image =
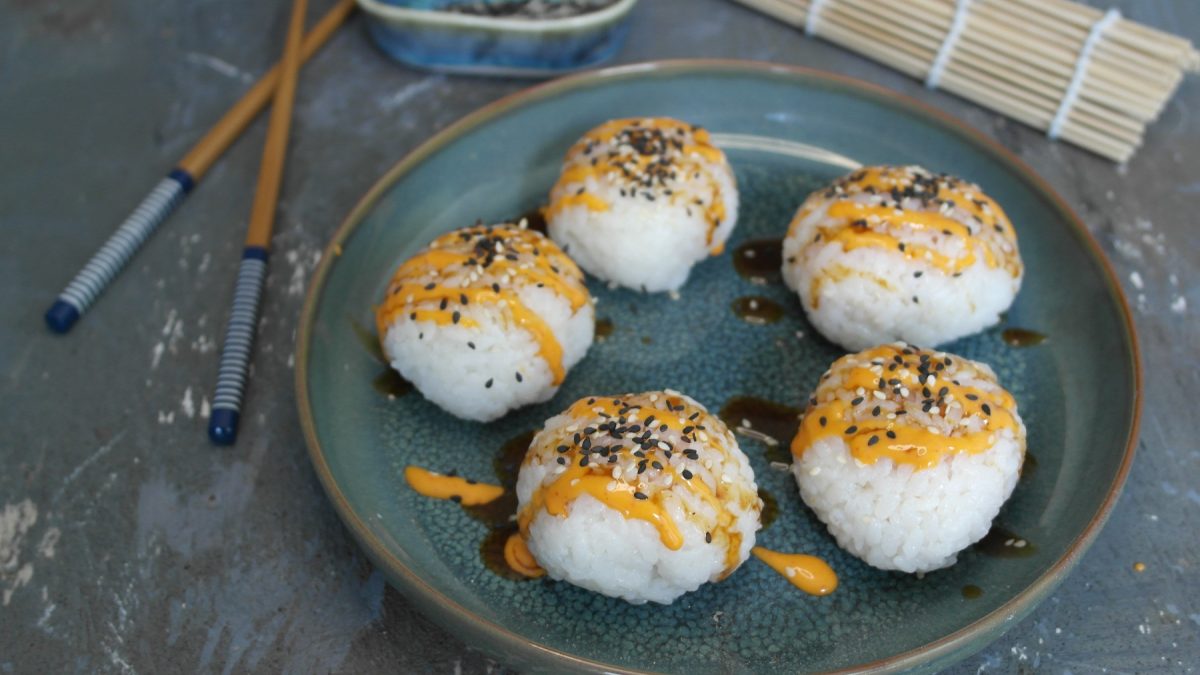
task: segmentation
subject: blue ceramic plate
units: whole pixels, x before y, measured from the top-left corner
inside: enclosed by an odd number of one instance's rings
[[[1138,356],[1129,314],[1111,271],[1076,216],[1029,169],[993,142],[929,108],[876,87],[819,73],[764,64],[702,61],[649,64],[595,72],[550,83],[491,105],[437,135],[384,176],[339,228],[311,287],[301,326],[297,383],[300,412],[313,463],[336,509],[373,560],[412,601],[464,640],[521,669],[708,672],[884,669],[943,666],[985,645],[1037,605],[1071,569],[1109,514],[1132,460],[1140,400]],[[830,362],[843,353],[809,328],[797,300],[778,284],[755,285],[735,273],[731,256],[747,240],[781,237],[794,209],[809,191],[860,163],[916,163],[977,181],[1006,208],[1018,231],[1028,277],[1005,325],[947,346],[950,351],[990,363],[1018,399],[1034,461],[998,519],[999,541],[967,550],[954,567],[922,578],[873,570],[841,551],[799,499],[790,475],[771,469],[765,446],[742,439],[762,487],[778,502],[779,516],[758,538],[771,549],[814,553],[827,559],[842,577],[840,589],[823,599],[804,595],[753,558],[728,579],[685,596],[670,606],[633,606],[553,581],[515,582],[488,569],[480,550],[490,530],[453,503],[421,498],[407,488],[401,473],[408,463],[493,481],[493,459],[505,442],[528,431],[581,395],[673,387],[715,409],[742,395],[798,406]],[[486,425],[457,421],[413,392],[389,399],[372,384],[383,370],[359,327],[368,326],[393,268],[438,234],[473,222],[509,219],[542,205],[567,146],[587,129],[609,118],[666,114],[706,126],[726,149],[738,175],[743,207],[727,254],[698,264],[679,301],[590,284],[613,331],[572,371],[555,399]],[[744,323],[729,309],[736,298],[763,295],[787,309],[785,319],[766,326]],[[1039,347],[1014,348],[1002,341],[1002,329],[1016,326],[1049,335]],[[1031,542],[1023,549],[1002,546],[1012,536]]]

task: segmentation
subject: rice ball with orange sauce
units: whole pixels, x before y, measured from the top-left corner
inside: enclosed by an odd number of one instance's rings
[[[841,547],[876,568],[924,573],[954,564],[957,553],[986,535],[992,522],[1018,481],[1025,453],[1026,431],[1014,400],[987,365],[956,356],[897,343],[843,356],[825,373],[810,400],[791,448],[794,457],[793,470],[803,500],[829,528]]]
[[[707,130],[673,119],[663,117],[613,120],[590,130],[568,150],[559,179],[550,192],[550,204],[545,210],[549,234],[585,271],[608,282],[646,292],[677,291],[686,281],[694,264],[709,256],[720,254],[737,221],[738,195],[735,177],[723,152],[712,144]]]
[[[535,560],[553,578],[636,604],[652,601],[665,604],[705,583],[725,578],[746,560],[754,543],[762,506],[752,468],[725,424],[694,400],[673,390],[589,398],[579,399],[559,416],[551,418],[534,438],[521,466],[517,484],[519,530]]]
[[[975,185],[945,174],[934,174],[920,167],[877,166],[861,169],[810,195],[794,216],[784,242],[783,276],[788,286],[797,292],[811,323],[828,339],[852,351],[899,339],[918,344],[939,345],[994,325],[1012,303],[1021,285],[1023,270],[1014,228],[999,205]]]
[[[577,266],[548,237],[526,228],[523,223],[466,227],[441,236],[398,268],[375,315],[382,348],[388,362],[429,400],[463,420],[490,421],[515,408],[549,399],[557,390],[568,370],[584,356],[593,341],[595,324],[593,302]]]

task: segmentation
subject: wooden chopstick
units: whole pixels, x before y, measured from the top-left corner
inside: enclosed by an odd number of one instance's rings
[[[254,84],[192,148],[138,206],[59,295],[45,315],[46,324],[55,332],[64,333],[85,313],[151,234],[178,206],[209,169],[240,135],[272,98],[280,80],[281,66],[276,64]],[[341,0],[304,36],[300,61],[305,62],[324,46],[355,8],[355,0]]]
[[[222,351],[208,431],[212,442],[222,445],[232,444],[236,439],[241,408],[266,271],[268,253],[285,161],[299,69],[302,59],[302,39],[308,0],[294,0],[284,51],[279,66],[279,81],[273,100],[256,189],[235,289],[230,318]]]

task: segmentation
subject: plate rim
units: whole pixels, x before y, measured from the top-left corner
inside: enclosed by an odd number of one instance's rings
[[[1131,419],[1122,460],[1099,508],[1065,551],[1043,574],[994,611],[932,642],[913,649],[836,672],[888,672],[921,666],[958,653],[978,638],[1024,617],[1063,581],[1095,539],[1110,516],[1128,476],[1137,449],[1144,395],[1142,355],[1130,307],[1109,259],[1081,219],[1051,185],[1018,156],[997,141],[950,114],[910,96],[858,78],[803,66],[742,59],[701,58],[646,61],[586,71],[525,88],[476,109],[419,144],[376,180],[339,225],[326,246],[308,288],[297,331],[295,380],[296,402],[305,442],[313,467],[338,516],[377,565],[384,567],[401,591],[420,604],[419,608],[444,626],[450,622],[464,623],[515,649],[523,658],[547,660],[557,666],[612,673],[650,673],[586,658],[542,644],[477,615],[437,589],[388,551],[354,510],[334,478],[317,437],[308,388],[308,362],[316,311],[329,273],[341,247],[379,199],[399,178],[463,134],[509,111],[599,81],[627,78],[642,74],[741,73],[783,75],[847,91],[914,114],[980,148],[1022,177],[1061,214],[1100,269],[1108,291],[1116,300],[1129,351],[1133,380]]]

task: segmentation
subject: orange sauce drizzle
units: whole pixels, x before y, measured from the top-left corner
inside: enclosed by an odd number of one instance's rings
[[[974,232],[960,221],[936,211],[901,209],[888,206],[862,204],[851,199],[841,199],[832,203],[827,210],[828,218],[842,222],[819,227],[818,231],[823,239],[840,243],[846,251],[866,247],[900,250],[908,259],[922,261],[946,273],[961,272],[976,262],[975,250],[981,251],[987,266],[994,268],[1000,264],[996,248],[1003,242],[1015,243],[1015,232],[1003,211],[995,201],[981,192],[975,191],[970,198],[955,184],[945,184],[938,187],[938,193],[920,196],[952,202],[979,220],[979,232]],[[839,183],[847,197],[872,190],[885,195],[895,188],[905,188],[908,180],[902,167],[871,167],[854,174],[855,180]],[[961,239],[965,245],[964,254],[952,258],[920,244],[902,242],[896,232],[901,229],[918,230],[934,230],[947,236]],[[789,235],[793,234],[800,224],[812,211],[803,207],[796,215],[789,228]],[[1020,272],[1020,262],[1010,255],[1006,259],[1005,268],[1016,277]]]
[[[880,402],[871,393],[878,390],[880,376],[870,370],[873,360],[882,360],[885,368],[896,355],[904,356],[908,365],[893,372],[884,371],[884,379],[899,379],[902,386],[916,392],[927,386],[934,391],[947,388],[945,399],[961,405],[963,419],[976,414],[986,421],[985,428],[974,433],[961,428],[946,435],[935,429],[918,426],[900,418],[888,419],[886,415],[872,415],[866,411],[853,420],[851,402],[836,398],[818,403],[806,412],[791,446],[792,454],[798,458],[820,438],[840,437],[845,440],[854,458],[869,466],[885,456],[898,464],[910,464],[917,470],[930,468],[940,463],[944,457],[959,453],[977,454],[990,448],[995,443],[995,434],[1004,428],[1017,433],[1018,427],[1011,411],[1014,405],[1011,395],[1004,391],[986,392],[977,388],[956,384],[949,378],[943,379],[934,372],[935,382],[932,386],[918,380],[917,367],[920,351],[913,349],[914,355],[903,355],[901,349],[893,345],[885,345],[850,357],[861,363],[845,374],[839,388],[854,391],[863,390],[863,400],[856,409],[869,411]],[[890,384],[885,393],[891,397]]]
[[[838,587],[838,578],[836,572],[822,559],[807,554],[786,554],[756,546],[751,549],[753,554],[784,577],[792,584],[810,595],[823,596],[832,593]]]
[[[586,493],[628,519],[642,520],[654,526],[663,545],[672,550],[678,550],[684,543],[683,535],[667,509],[664,499],[680,499],[668,490],[661,490],[641,498],[635,495],[636,486],[611,477],[608,466],[602,463],[580,467],[578,447],[573,447],[567,457],[571,464],[549,484],[541,486],[518,516],[519,530],[527,536],[532,519],[543,508],[551,515],[568,516],[571,502]],[[677,470],[670,466],[658,448],[645,450],[645,461],[652,462],[657,458],[672,476],[672,484],[686,485],[692,494],[707,504],[717,515],[717,524],[708,533],[709,541],[725,545],[726,567],[722,578],[732,572],[739,563],[742,535],[734,527],[734,516],[723,503],[717,492],[697,476],[687,479]],[[698,410],[690,406],[681,411],[645,406],[639,409],[639,423],[654,417],[651,426],[658,435],[663,425],[679,433],[686,427],[701,424],[708,425],[714,418],[705,414],[696,419],[688,419]],[[601,412],[616,419],[627,401],[620,399],[594,397],[577,400],[565,413],[580,420],[595,419]],[[748,509],[752,506],[749,501],[758,499],[756,492],[738,496],[741,508]],[[665,394],[662,400],[671,408],[684,404],[683,399]],[[686,504],[681,504],[684,511],[688,511]],[[572,445],[568,438],[564,443]]]
[[[708,163],[720,164],[725,161],[724,153],[713,145],[708,131],[670,118],[652,118],[647,120],[621,119],[609,121],[590,131],[567,152],[567,163],[580,158],[589,145],[613,140],[621,133],[628,130],[651,129],[666,132],[680,130],[691,132],[694,142],[683,146],[680,157],[673,160],[679,164],[679,173],[683,175],[698,173],[707,178],[712,187],[708,205],[704,207],[705,218],[709,225],[708,240],[710,246],[716,229],[726,218],[727,210],[717,184],[707,165],[694,159],[698,157]],[[585,191],[581,193],[565,190],[568,185],[584,182],[587,178],[623,174],[623,169],[633,172],[644,171],[657,156],[636,154],[618,155],[615,163],[603,157],[597,157],[594,163],[584,161],[566,166],[552,190],[564,192],[542,211],[548,219],[570,207],[583,206],[595,212],[607,211],[611,205],[604,199]],[[724,249],[723,244],[710,247],[711,255],[719,255]],[[670,195],[673,202],[677,195]],[[631,169],[629,163],[637,165]]]
[[[406,481],[413,490],[424,496],[439,499],[451,499],[467,506],[486,504],[498,498],[505,492],[501,486],[475,482],[456,476],[449,476],[432,472],[418,466],[407,466],[404,473]]]
[[[657,499],[639,499],[634,496],[635,486],[614,480],[607,473],[593,474],[589,468],[575,465],[563,473],[552,483],[537,490],[532,500],[522,512],[518,520],[522,531],[526,532],[533,516],[544,507],[549,514],[556,516],[567,516],[570,503],[583,494],[588,494],[608,507],[621,513],[624,517],[646,521],[657,529],[662,543],[671,550],[677,550],[683,546],[683,537],[670,515]]]
[[[505,561],[513,571],[530,578],[538,578],[545,575],[545,570],[541,568],[536,559],[529,550],[525,540],[519,533],[513,532],[505,542],[503,551]]]
[[[565,377],[562,348],[553,332],[541,317],[522,303],[516,292],[506,289],[496,290],[492,287],[455,287],[417,283],[418,279],[429,272],[441,272],[454,265],[464,265],[479,254],[441,248],[463,244],[460,230],[439,237],[428,248],[402,264],[395,274],[384,303],[376,310],[377,333],[382,337],[397,317],[406,314],[414,321],[431,321],[439,325],[456,324],[473,328],[479,323],[462,314],[463,301],[500,305],[507,309],[512,321],[529,332],[539,345],[539,353],[551,371],[554,386],[560,384]],[[513,261],[499,255],[492,259],[488,267],[500,274],[508,272],[521,277],[531,284],[542,284],[566,298],[575,311],[590,299],[578,267],[550,241],[524,229],[506,226],[495,226],[485,230],[490,235],[509,238],[515,252],[536,252],[532,258]],[[445,301],[444,308],[414,307],[423,303],[435,303]]]
[[[446,299],[458,304],[461,295],[466,295],[469,301],[496,304],[504,303],[517,324],[531,333],[539,345],[539,352],[551,371],[554,385],[560,384],[565,377],[562,348],[550,327],[534,312],[521,303],[517,295],[511,291],[503,290],[498,293],[490,289],[437,287],[429,289],[419,285],[405,285],[389,296],[377,313],[379,335],[383,335],[398,315],[404,313],[408,305],[425,301]],[[443,310],[419,310],[414,312],[417,320],[432,320],[439,324],[450,324],[459,308],[449,307]],[[468,319],[460,318],[458,324],[472,326],[476,324]]]

